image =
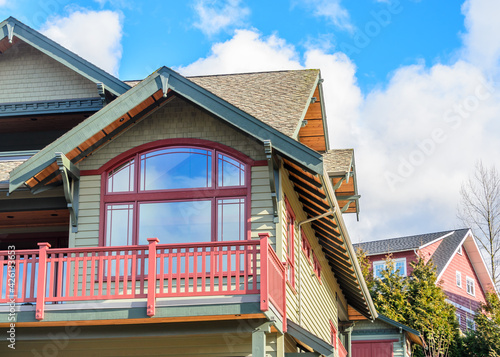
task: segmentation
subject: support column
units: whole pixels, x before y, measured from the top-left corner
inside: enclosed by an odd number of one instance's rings
[[[350,357],[352,356],[351,339],[351,335],[353,328],[353,326],[351,326],[345,329],[345,335],[346,339],[345,340],[346,342],[344,347],[346,348],[347,352],[347,356]]]
[[[256,328],[252,333],[252,357],[266,357],[266,336],[265,334],[270,332],[271,323],[267,322]]]

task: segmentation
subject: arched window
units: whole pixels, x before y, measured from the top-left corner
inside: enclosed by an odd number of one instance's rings
[[[103,205],[104,215],[103,244],[107,246],[117,246],[147,244],[147,238],[158,237],[161,243],[228,241],[245,239],[247,230],[247,205],[249,197],[248,165],[241,161],[216,148],[176,146],[170,146],[137,152],[103,173],[104,194]]]

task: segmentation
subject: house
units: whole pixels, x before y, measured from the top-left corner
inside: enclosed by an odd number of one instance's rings
[[[375,277],[379,276],[381,270],[385,269],[385,260],[388,254],[392,254],[395,264],[401,275],[409,276],[412,270],[410,263],[415,261],[420,254],[427,261],[432,260],[436,267],[438,280],[447,296],[447,301],[455,307],[458,321],[462,331],[474,328],[474,315],[481,304],[486,302],[486,294],[496,290],[488,270],[485,264],[475,239],[470,229],[459,229],[454,230],[381,240],[355,244],[356,249],[360,248],[365,251],[370,261]]]
[[[359,211],[353,150],[331,150],[327,135],[320,70],[302,70],[224,75],[187,78],[164,66],[141,81],[126,82],[119,80],[11,17],[0,23],[0,213],[0,302],[9,308],[0,309],[0,325],[11,340],[0,347],[1,355],[114,356],[134,355],[289,356],[346,356],[350,354],[352,317],[360,315],[373,320],[377,316],[341,215]]]
[[[399,356],[408,357],[412,356],[412,345],[417,344],[425,348],[426,346],[422,336],[419,332],[393,320],[383,315],[379,314],[375,321],[371,321],[365,318],[357,321],[352,333],[352,357],[378,357]]]

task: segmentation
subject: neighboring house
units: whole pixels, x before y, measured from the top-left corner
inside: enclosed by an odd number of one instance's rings
[[[352,357],[390,357],[395,356],[408,357],[412,357],[412,345],[417,344],[425,348],[425,343],[421,334],[417,331],[384,316],[379,314],[375,321],[370,321],[366,319],[357,321],[352,333]]]
[[[360,248],[365,251],[372,265],[374,277],[380,276],[380,271],[385,268],[385,260],[388,254],[392,254],[395,264],[401,275],[409,276],[412,270],[410,263],[416,261],[418,255],[423,256],[426,261],[432,260],[437,270],[437,280],[441,285],[448,298],[447,301],[456,307],[456,314],[462,331],[474,328],[474,316],[476,311],[485,300],[487,292],[496,291],[492,280],[470,228],[389,239],[367,242],[354,245],[356,249]]]
[[[132,355],[292,356],[302,350],[310,356],[346,356],[350,350],[350,328],[354,315],[374,320],[377,316],[341,215],[359,209],[353,150],[329,150],[320,71],[313,69],[186,78],[166,67],[161,68],[142,81],[122,82],[11,17],[0,24],[0,251],[0,304],[16,304],[0,311],[0,327],[6,331],[15,323],[16,351],[1,343],[1,355],[115,356]]]

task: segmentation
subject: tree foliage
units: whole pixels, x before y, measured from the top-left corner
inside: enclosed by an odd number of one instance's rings
[[[462,356],[481,357],[485,356],[492,357],[500,357],[500,302],[496,294],[489,294],[487,303],[482,306],[475,316],[475,331],[469,331],[463,342],[462,351]]]
[[[367,258],[365,253],[360,250],[358,256],[365,279],[370,282],[369,284],[372,299],[378,312],[392,319],[408,326],[420,332],[423,336],[428,348],[424,350],[417,345],[415,352],[416,356],[441,357],[446,357],[452,343],[456,338],[458,330],[454,307],[445,301],[446,297],[443,290],[437,282],[436,268],[432,262],[425,263],[424,257],[418,257],[417,261],[410,264],[413,270],[408,278],[400,275],[398,270],[394,269],[395,265],[391,255],[386,258],[386,267],[381,273],[381,278],[374,278]]]
[[[498,286],[500,275],[500,175],[494,166],[489,168],[485,167],[481,162],[477,162],[474,175],[467,180],[462,186],[460,192],[461,200],[458,211],[458,216],[466,226],[471,228],[482,249],[487,255],[487,261],[494,283]]]

